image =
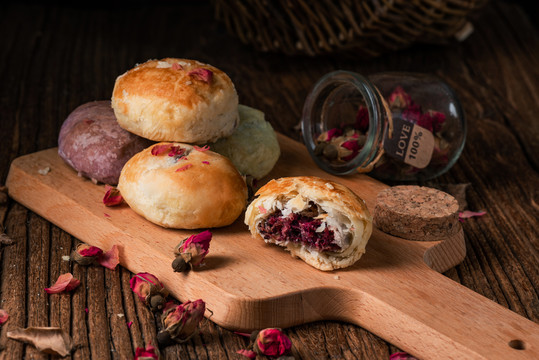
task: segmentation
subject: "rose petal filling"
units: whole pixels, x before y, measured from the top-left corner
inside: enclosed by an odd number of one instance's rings
[[[320,252],[337,252],[342,250],[341,246],[335,242],[335,233],[324,223],[322,219],[317,218],[319,214],[316,206],[310,206],[309,208],[298,213],[293,212],[286,216],[282,214],[281,210],[277,210],[268,216],[257,225],[257,229],[265,240],[271,239],[278,243],[291,242],[304,245],[308,247],[313,248]]]

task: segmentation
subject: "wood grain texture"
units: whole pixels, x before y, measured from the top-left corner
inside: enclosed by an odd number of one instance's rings
[[[423,185],[434,186],[449,184],[469,183],[467,197],[469,210],[487,210],[487,215],[465,221],[466,258],[459,266],[444,272],[445,276],[535,322],[539,322],[539,236],[539,182],[537,158],[539,101],[539,38],[536,15],[508,1],[493,0],[472,19],[475,31],[466,41],[442,46],[420,45],[371,60],[338,55],[314,58],[294,58],[256,52],[227,35],[222,26],[213,20],[211,6],[205,2],[109,4],[92,3],[47,6],[30,2],[3,3],[0,7],[0,79],[0,182],[5,182],[12,160],[22,155],[57,146],[57,135],[62,122],[72,110],[84,102],[109,98],[115,77],[138,62],[168,56],[193,58],[210,63],[226,71],[234,81],[242,103],[261,109],[275,129],[295,139],[301,138],[295,128],[300,118],[305,96],[318,77],[332,70],[345,68],[365,75],[386,70],[427,72],[439,75],[456,90],[468,119],[469,131],[463,156],[448,173]],[[69,320],[70,332],[79,346],[71,358],[93,359],[89,344],[87,269],[58,260],[60,255],[68,255],[79,241],[53,225],[49,225],[51,254],[46,264],[30,263],[28,233],[40,234],[41,221],[31,220],[35,215],[14,201],[0,205],[0,212],[6,232],[15,243],[1,248],[0,305],[10,313],[10,320],[0,330],[1,357],[8,359],[28,358],[30,346],[6,340],[5,332],[13,327],[28,326],[29,310],[41,300],[27,293],[28,276],[39,273],[41,265],[49,268],[47,286],[60,271],[70,270],[84,284],[73,295],[50,299],[42,316],[50,323]],[[360,327],[338,321],[323,321],[284,329],[293,340],[293,354],[298,359],[386,359],[399,348]],[[240,359],[234,351],[247,344],[243,338],[206,320],[200,334],[186,344],[161,349],[166,359]],[[123,314],[134,323],[129,331],[131,350],[153,341],[158,324],[151,313],[133,297],[128,284],[131,273],[121,268],[120,275]],[[104,275],[99,282],[92,282],[93,292],[105,294],[108,301],[117,301]],[[107,304],[101,316],[111,320],[117,305]],[[103,331],[113,334],[115,325],[110,320]],[[112,359],[124,358],[110,348]]]
[[[172,271],[173,249],[180,240],[189,236],[193,231],[166,229],[150,223],[135,213],[128,206],[106,207],[101,203],[105,188],[79,176],[58,157],[56,147],[16,159],[12,164],[6,185],[10,196],[14,199],[85,242],[106,250],[116,245],[120,248],[120,263],[133,272],[152,272],[163,282],[171,294],[182,301],[204,298],[213,322],[232,330],[250,331],[273,326],[284,328],[320,320],[341,320],[362,326],[411,353],[426,359],[435,359],[440,352],[451,358],[487,359],[486,353],[501,358],[525,359],[531,356],[531,349],[539,345],[539,326],[462,287],[425,266],[424,259],[444,271],[460,263],[465,256],[463,232],[439,242],[411,241],[397,238],[375,229],[367,247],[366,253],[354,266],[339,271],[321,272],[286,254],[279,248],[254,241],[243,222],[243,215],[231,226],[211,230],[213,235],[211,251],[202,270],[179,274]],[[282,155],[269,177],[308,175],[321,176],[345,184],[364,199],[372,212],[379,191],[388,187],[364,175],[356,175],[337,178],[324,173],[314,165],[303,145],[283,136],[278,136]],[[91,292],[87,295],[89,307],[91,349],[100,358],[108,358],[110,333],[96,329],[110,328],[99,315],[105,313],[105,294]],[[103,270],[90,266],[89,289],[99,288],[92,282],[103,283]],[[515,339],[529,345],[527,350],[516,350],[507,344]],[[46,176],[38,173],[44,166],[52,170]]]

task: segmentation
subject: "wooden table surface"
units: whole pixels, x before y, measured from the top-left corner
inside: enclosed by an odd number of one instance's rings
[[[179,57],[196,59],[216,66],[228,73],[237,88],[241,103],[261,109],[277,131],[299,140],[298,124],[304,100],[313,83],[323,74],[336,69],[349,69],[366,75],[383,71],[410,71],[436,74],[448,82],[460,97],[469,125],[466,146],[460,159],[448,173],[421,185],[469,184],[466,195],[469,210],[486,210],[486,215],[463,222],[467,245],[467,256],[463,263],[445,273],[447,277],[535,322],[539,322],[539,220],[539,32],[532,22],[538,18],[513,3],[493,0],[473,18],[475,32],[464,42],[445,45],[419,45],[374,59],[355,58],[350,56],[291,57],[257,52],[228,34],[223,25],[214,19],[212,6],[205,2],[148,2],[46,6],[30,3],[0,5],[0,184],[5,182],[11,161],[18,156],[57,146],[57,137],[62,122],[73,109],[85,102],[110,98],[115,78],[129,68],[150,58]],[[0,193],[0,224],[10,239],[1,244],[0,308],[7,310],[11,316],[0,332],[0,356],[7,359],[36,359],[49,358],[30,346],[8,339],[5,333],[18,327],[41,326],[59,326],[69,331],[77,346],[71,357],[75,359],[131,359],[136,348],[156,343],[158,320],[133,294],[129,287],[130,272],[122,267],[113,271],[99,267],[82,267],[62,259],[79,243],[77,239]],[[400,349],[358,326],[334,321],[324,321],[284,329],[292,341],[293,355],[298,359],[385,359]],[[165,359],[242,359],[235,351],[247,346],[247,339],[208,321],[203,321],[200,333],[187,343],[159,349]],[[48,296],[43,292],[64,272],[72,272],[82,283],[72,295]]]

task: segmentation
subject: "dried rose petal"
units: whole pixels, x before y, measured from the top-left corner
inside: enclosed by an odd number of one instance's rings
[[[103,199],[103,203],[107,206],[114,206],[119,205],[122,201],[123,199],[118,189],[115,188],[108,185],[104,188],[106,188],[106,192]]]
[[[199,323],[203,319],[205,311],[205,304],[203,300],[199,299],[193,302],[189,301],[179,305],[177,304],[168,305],[167,303],[166,309],[163,313],[162,318],[163,329],[157,337],[168,341],[173,340],[179,342],[185,342],[196,333]]]
[[[192,167],[194,165],[190,164],[187,164],[175,170],[175,172],[179,172],[184,171]]]
[[[324,141],[329,141],[336,137],[338,137],[342,135],[343,134],[343,130],[339,128],[332,128],[326,132],[326,140]]]
[[[350,160],[356,156],[359,153],[360,147],[358,142],[354,140],[349,140],[341,144],[342,147],[353,152],[349,155],[342,158],[342,159],[346,161]]]
[[[210,149],[209,145],[205,145],[202,147],[201,147],[194,145],[193,148],[197,151],[204,152],[210,150]]]
[[[183,70],[183,68],[181,64],[177,63],[173,63],[171,67],[173,71],[174,70]]]
[[[126,323],[126,324],[129,330],[132,326],[133,324],[133,321],[130,321]]]
[[[211,163],[208,161],[202,161],[203,164],[209,165]]]
[[[413,104],[406,108],[402,111],[402,115],[403,119],[404,119],[415,124],[419,121],[422,115],[421,107],[419,105]]]
[[[190,264],[192,266],[196,266],[200,265],[206,256],[209,252],[209,248],[212,237],[212,233],[208,230],[207,230],[195,235],[192,235],[188,238],[183,240],[181,243],[176,246],[175,250],[175,254],[181,256],[185,262]]]
[[[188,75],[193,77],[198,80],[211,84],[213,77],[213,72],[210,70],[203,68],[197,68],[190,71],[189,71]]]
[[[65,357],[70,354],[73,348],[72,340],[68,333],[62,329],[57,327],[29,327],[25,329],[20,328],[7,332],[7,337],[11,339],[19,341],[33,345],[38,351],[48,354],[57,355]]]
[[[366,133],[369,127],[369,115],[368,110],[365,106],[360,106],[356,115],[356,119],[355,128],[361,132]]]
[[[249,358],[250,359],[255,359],[257,355],[257,353],[252,350],[244,349],[240,349],[242,350],[238,350],[237,353],[244,356]]]
[[[249,338],[251,337],[251,334],[247,333],[245,333],[237,331],[233,331],[234,335],[235,334]]]
[[[289,353],[291,349],[291,342],[289,338],[279,329],[273,328],[268,328],[259,332],[256,338],[253,349],[259,354],[273,357],[277,357],[285,355]]]
[[[158,350],[150,344],[144,348],[138,347],[136,348],[134,360],[154,360],[159,359],[159,357]]]
[[[49,288],[45,288],[45,291],[49,294],[54,294],[64,292],[68,292],[75,289],[80,285],[80,281],[74,278],[71,273],[66,273],[61,275],[60,275],[55,284]]]
[[[2,325],[8,320],[9,316],[9,315],[6,310],[2,309],[0,309],[0,325]]]
[[[266,214],[267,212],[267,210],[261,205],[257,207],[259,208],[258,209],[261,214]]]
[[[431,110],[430,110],[420,116],[416,124],[434,133],[441,131],[442,126],[446,119],[445,114]]]
[[[172,147],[172,144],[159,144],[152,147],[151,152],[152,155],[157,156],[167,152],[169,152]]]
[[[87,245],[85,244],[80,244],[78,248],[77,246],[77,251],[81,256],[86,257],[90,257],[99,256],[103,254],[103,252],[99,247]]]
[[[418,359],[414,357],[405,352],[399,352],[391,354],[389,359],[392,360],[416,360]]]
[[[111,249],[109,251],[98,256],[97,260],[100,265],[105,267],[111,270],[114,270],[119,263],[119,250],[117,246],[118,245],[113,245]]]
[[[180,146],[171,146],[168,155],[169,157],[180,156],[184,154],[185,153],[185,149]]]
[[[486,214],[486,211],[481,211],[477,212],[466,210],[465,211],[459,212],[458,217],[459,215],[459,221],[463,222],[465,219],[473,217],[480,217]]]

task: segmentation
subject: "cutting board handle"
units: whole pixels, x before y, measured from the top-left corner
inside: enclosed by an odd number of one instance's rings
[[[377,290],[372,296],[370,292],[371,284],[358,284],[354,287],[330,289],[332,295],[324,297],[331,299],[332,304],[324,303],[317,306],[323,313],[322,318],[331,318],[356,324],[372,332],[421,359],[536,359],[539,346],[539,325],[488,299],[459,284],[439,273],[430,269],[415,272],[411,270],[407,277],[396,280],[388,276],[387,282],[382,284],[387,290],[384,294]]]

